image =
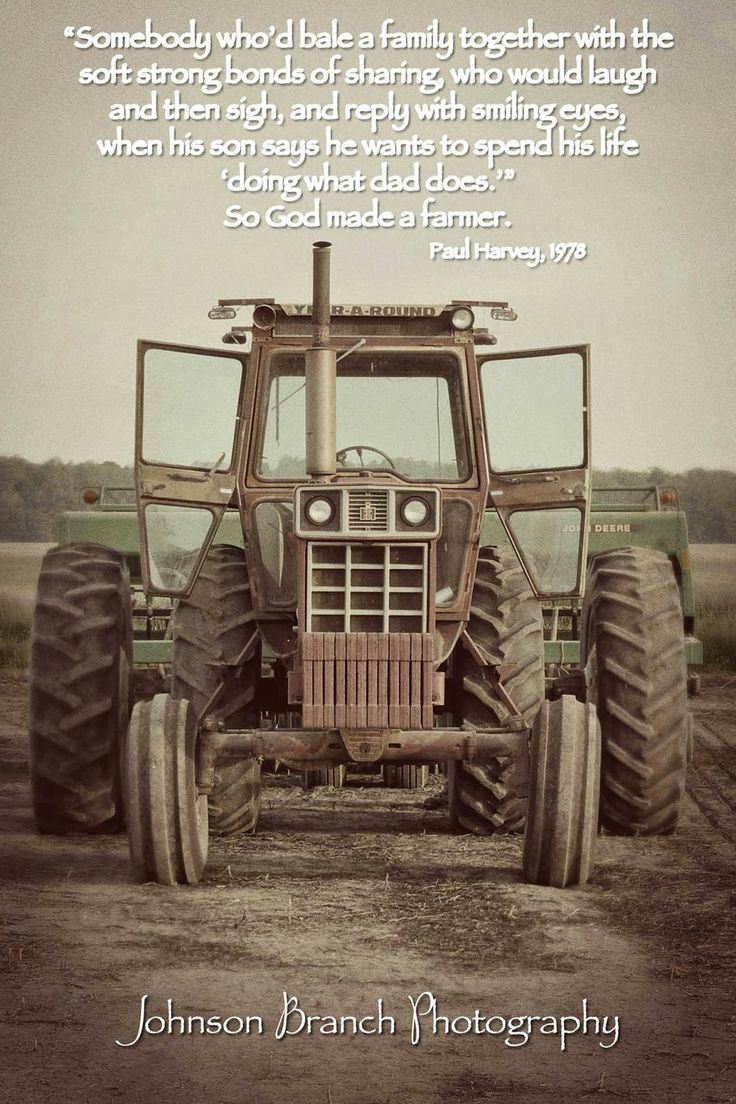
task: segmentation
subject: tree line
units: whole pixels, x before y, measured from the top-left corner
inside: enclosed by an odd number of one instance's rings
[[[58,539],[60,517],[63,511],[81,508],[80,492],[86,487],[133,487],[133,468],[112,462],[70,463],[55,459],[42,463],[33,463],[17,456],[0,458],[0,541],[51,542]],[[686,511],[691,541],[703,543],[736,543],[736,472],[698,468],[677,474],[656,467],[645,472],[617,468],[593,471],[593,486],[604,487],[648,485],[673,486],[678,490],[682,507]]]

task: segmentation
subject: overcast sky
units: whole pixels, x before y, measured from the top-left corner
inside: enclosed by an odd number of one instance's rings
[[[589,254],[584,262],[528,268],[520,262],[431,261],[428,243],[461,244],[466,232],[429,230],[333,231],[333,302],[440,302],[460,298],[508,299],[519,313],[517,323],[498,325],[499,350],[585,342],[592,344],[594,461],[599,467],[735,467],[733,150],[732,63],[735,36],[732,3],[690,1],[530,3],[454,0],[441,27],[516,30],[532,16],[540,30],[584,30],[613,16],[626,31],[646,15],[653,27],[675,33],[675,49],[647,53],[660,79],[642,94],[625,96],[619,89],[522,88],[526,101],[617,101],[628,115],[628,133],[642,145],[637,159],[506,159],[517,179],[500,183],[494,196],[472,196],[464,206],[507,210],[512,228],[470,232],[473,238],[511,245],[585,240]],[[217,298],[267,294],[286,301],[309,301],[311,274],[310,243],[325,230],[228,230],[221,225],[228,202],[260,207],[228,192],[219,177],[223,163],[207,159],[101,158],[94,139],[115,132],[105,113],[115,90],[80,88],[76,74],[83,65],[105,66],[113,51],[77,51],[63,35],[64,26],[90,24],[97,30],[139,30],[151,15],[157,29],[184,29],[192,16],[207,30],[227,29],[239,15],[255,30],[296,15],[292,3],[130,3],[113,3],[7,5],[3,20],[3,87],[4,399],[0,413],[0,452],[39,460],[132,459],[135,341],[140,336],[217,347],[225,325],[207,320],[207,310]],[[377,30],[383,17],[395,17],[397,30],[424,30],[434,9],[421,3],[302,2],[297,11],[317,31],[338,15],[345,30]],[[502,101],[512,88],[477,89],[464,100]],[[180,127],[202,137],[240,132],[192,122]],[[273,97],[286,109],[310,93],[289,87]],[[134,64],[172,64],[172,54],[134,55]],[[371,65],[399,64],[403,54],[370,53]],[[492,132],[478,124],[450,131],[474,139]],[[293,126],[271,129],[274,137],[322,132]],[[138,124],[129,133],[159,135],[167,124]],[[527,52],[493,64],[541,63]],[[411,64],[440,64],[428,53],[408,56]],[[396,88],[398,100],[426,99],[410,89]],[[149,92],[133,86],[124,98],[145,101]],[[249,55],[248,63],[272,64],[275,55]],[[482,163],[466,158],[461,171],[476,174]],[[420,132],[437,138],[448,127],[427,125]],[[454,196],[439,196],[437,206],[462,206]],[[371,197],[354,196],[348,205],[367,208]],[[601,64],[615,65],[618,53],[600,53]],[[366,101],[386,98],[383,88],[362,95]],[[388,200],[386,207],[415,206]],[[356,158],[343,171],[362,166]]]

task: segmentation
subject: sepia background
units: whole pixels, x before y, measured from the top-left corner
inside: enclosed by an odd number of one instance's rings
[[[100,30],[184,27],[192,16],[207,30],[227,29],[238,16],[252,29],[304,16],[315,31],[335,17],[353,33],[396,18],[396,30],[423,30],[436,12],[420,2],[255,3],[20,3],[0,15],[3,34],[3,400],[0,411],[0,652],[0,883],[0,1096],[22,1104],[109,1100],[332,1104],[536,1104],[611,1098],[624,1104],[733,1100],[733,848],[736,843],[734,530],[733,241],[732,5],[725,2],[534,2],[457,0],[441,14],[442,28],[516,29],[532,17],[541,30],[577,30],[614,17],[624,31],[642,21],[675,35],[675,49],[649,54],[660,81],[639,96],[566,88],[521,89],[528,101],[618,101],[642,150],[636,159],[505,160],[517,173],[492,199],[440,199],[438,206],[507,209],[513,228],[470,236],[511,244],[586,241],[589,256],[570,265],[429,261],[428,242],[461,243],[460,231],[333,232],[333,300],[440,303],[453,298],[508,299],[519,321],[498,325],[498,350],[584,342],[592,344],[594,464],[614,479],[624,467],[662,481],[653,468],[677,472],[693,541],[698,633],[707,642],[704,693],[694,701],[696,755],[679,834],[655,838],[599,837],[597,867],[589,885],[558,891],[522,883],[520,838],[453,836],[442,802],[428,809],[424,793],[354,786],[305,792],[295,774],[270,779],[258,835],[215,841],[203,883],[184,888],[132,884],[124,835],[53,838],[37,833],[29,805],[26,704],[29,622],[41,556],[56,535],[59,515],[87,482],[117,482],[132,460],[135,341],[140,337],[219,347],[225,325],[206,318],[215,299],[260,294],[303,303],[310,295],[310,245],[324,230],[225,230],[221,218],[231,197],[210,159],[100,158],[94,141],[115,131],[105,114],[114,94],[77,85],[79,67],[105,64],[111,52],[76,51],[62,33],[66,25],[89,24]],[[449,1015],[577,1015],[585,997],[593,1014],[622,1017],[621,1042],[605,1052],[593,1037],[576,1037],[564,1054],[553,1036],[515,1050],[488,1036],[427,1037],[418,1049],[409,1044],[408,998],[429,989]],[[159,1013],[170,996],[182,1015],[261,1014],[265,1036],[235,1039],[161,1036],[123,1052],[114,1042],[133,1038],[143,993]],[[371,1014],[380,998],[400,1023],[396,1038],[272,1037],[284,989],[315,1015]],[[508,60],[527,65],[556,59],[523,51]],[[375,50],[370,63],[397,65],[402,55]],[[461,128],[424,125],[422,134],[465,133]],[[273,96],[285,106],[305,93],[293,88]],[[206,138],[218,125],[178,125]],[[618,51],[600,51],[600,64],[615,65]],[[365,194],[344,202],[361,210],[370,203]],[[256,64],[278,63],[278,56],[259,52]],[[430,67],[435,59],[423,53],[409,60]],[[138,64],[170,58],[140,53]],[[476,88],[475,98],[504,99]],[[415,206],[398,197],[386,207]]]

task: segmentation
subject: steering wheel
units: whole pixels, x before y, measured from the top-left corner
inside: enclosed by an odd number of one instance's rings
[[[392,458],[380,449],[369,445],[357,444],[355,445],[347,446],[336,453],[336,459],[339,466],[344,467],[350,467],[351,465],[346,464],[346,455],[350,452],[357,452],[359,460],[359,466],[362,468],[367,466],[363,462],[363,452],[367,451],[378,455],[387,462],[390,468],[395,469],[395,464]]]

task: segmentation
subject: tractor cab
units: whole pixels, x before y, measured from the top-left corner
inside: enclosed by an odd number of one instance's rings
[[[467,620],[479,535],[486,510],[497,512],[536,595],[569,596],[581,593],[587,527],[588,469],[588,350],[586,346],[492,354],[481,350],[496,339],[475,323],[475,312],[490,312],[491,321],[516,319],[507,303],[471,301],[442,304],[329,304],[328,246],[315,247],[314,306],[261,299],[221,300],[210,316],[231,318],[238,309],[252,310],[251,326],[233,326],[224,336],[226,352],[141,341],[138,362],[137,481],[147,587],[152,593],[187,596],[227,508],[240,508],[256,612],[265,621],[295,620],[297,610],[322,631],[426,631],[451,638],[441,627]],[[316,562],[345,562],[355,544],[390,583],[392,561],[409,560],[420,591],[354,590],[346,574],[341,595],[317,589]],[[447,651],[438,638],[436,654]]]

